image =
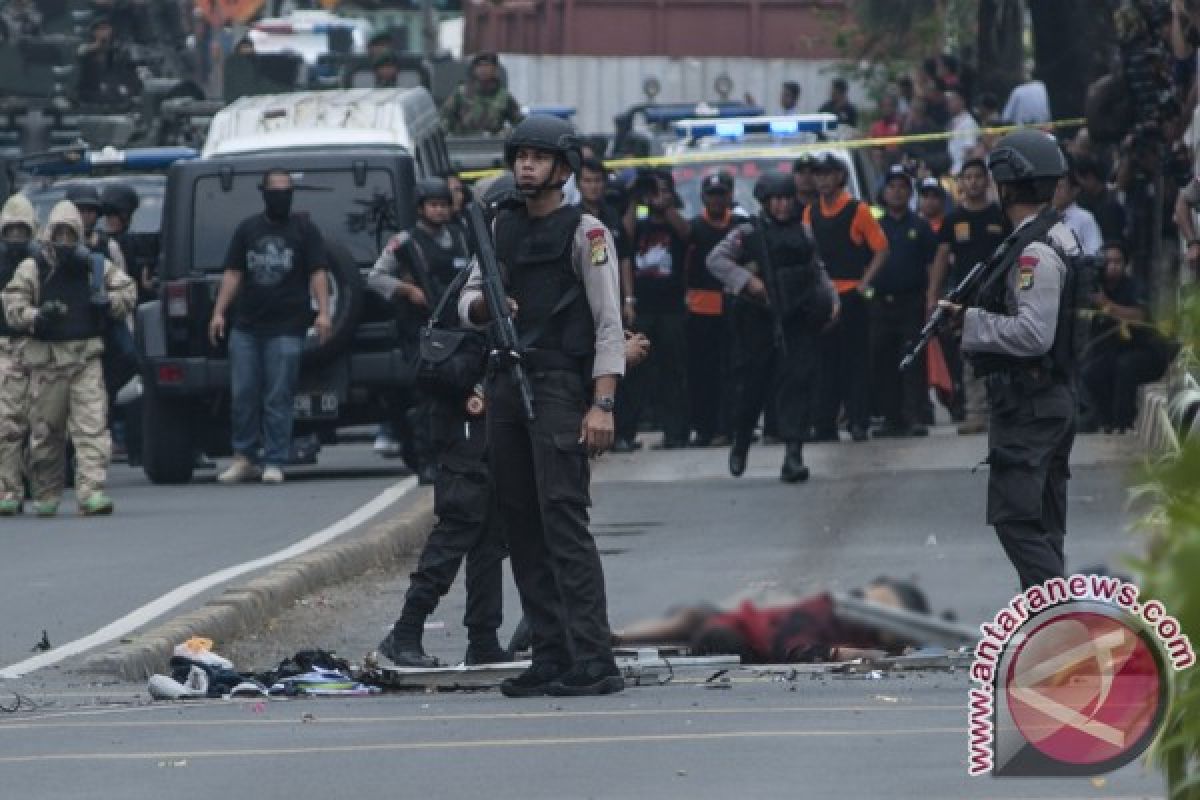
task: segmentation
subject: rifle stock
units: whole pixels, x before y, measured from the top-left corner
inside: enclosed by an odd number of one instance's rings
[[[482,282],[483,293],[489,312],[493,346],[490,357],[502,363],[510,372],[519,390],[526,418],[531,422],[535,417],[533,392],[523,365],[520,343],[506,293],[504,288],[489,229],[479,205],[473,202],[466,206],[466,217],[470,231],[476,243],[477,256]]]

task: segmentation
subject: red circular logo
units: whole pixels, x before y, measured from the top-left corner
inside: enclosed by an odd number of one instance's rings
[[[1064,764],[1099,765],[1145,749],[1156,728],[1167,691],[1161,663],[1151,643],[1127,621],[1111,614],[1088,611],[1069,611],[1032,628],[1010,661],[1005,688],[1013,721],[1027,742],[1047,757]]]

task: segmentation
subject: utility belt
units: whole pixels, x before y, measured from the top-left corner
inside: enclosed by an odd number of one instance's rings
[[[999,367],[981,373],[986,389],[989,402],[993,411],[1000,414],[1015,410],[1023,400],[1038,394],[1056,385],[1060,385],[1068,382],[1056,370],[1044,364],[1031,364],[1019,365],[1011,364],[1007,367]]]

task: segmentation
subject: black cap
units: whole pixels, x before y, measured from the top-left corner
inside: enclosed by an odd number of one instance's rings
[[[131,186],[124,184],[114,184],[106,187],[101,194],[101,203],[105,214],[115,214],[132,215],[140,205],[138,193]]]
[[[929,192],[937,193],[943,195],[946,193],[944,188],[937,178],[932,176],[928,176],[920,181],[918,191],[922,194]]]
[[[811,170],[815,167],[816,161],[815,157],[810,154],[803,154],[793,161],[793,172],[800,172],[804,170]]]
[[[847,170],[845,163],[835,155],[831,153],[827,153],[815,160],[813,167],[815,171],[820,172],[834,170],[840,170],[844,172]]]
[[[985,175],[988,171],[987,162],[983,158],[977,157],[973,157],[964,161],[959,171],[959,174],[971,167],[976,167],[984,171]]]
[[[726,172],[716,172],[705,176],[702,182],[702,193],[719,192],[732,193],[734,186],[734,182],[732,176]]]
[[[885,185],[895,180],[903,180],[911,190],[912,187],[912,178],[902,165],[898,164],[894,164],[888,168],[885,177]]]
[[[490,64],[494,66],[499,66],[499,62],[497,54],[493,52],[479,52],[471,59],[470,66],[472,68],[482,63]]]
[[[77,184],[69,187],[66,192],[65,199],[75,205],[77,209],[91,208],[98,211],[102,206],[100,195],[95,186]]]

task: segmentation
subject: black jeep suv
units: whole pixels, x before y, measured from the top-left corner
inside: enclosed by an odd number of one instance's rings
[[[386,237],[411,225],[414,157],[400,148],[365,146],[324,152],[300,148],[259,154],[223,156],[173,165],[168,176],[163,224],[159,298],[138,308],[136,335],[143,362],[143,467],[153,483],[182,483],[191,480],[196,452],[217,456],[230,453],[229,365],[224,343],[214,348],[206,334],[230,238],[241,220],[263,209],[258,187],[267,169],[281,167],[292,173],[295,189],[294,213],[308,214],[326,238],[333,313],[333,336],[322,346],[310,331],[296,403],[296,435],[317,433],[323,441],[333,441],[338,427],[381,422],[392,417],[396,403],[414,380],[414,354],[391,306],[365,291],[364,272],[370,269]]]

